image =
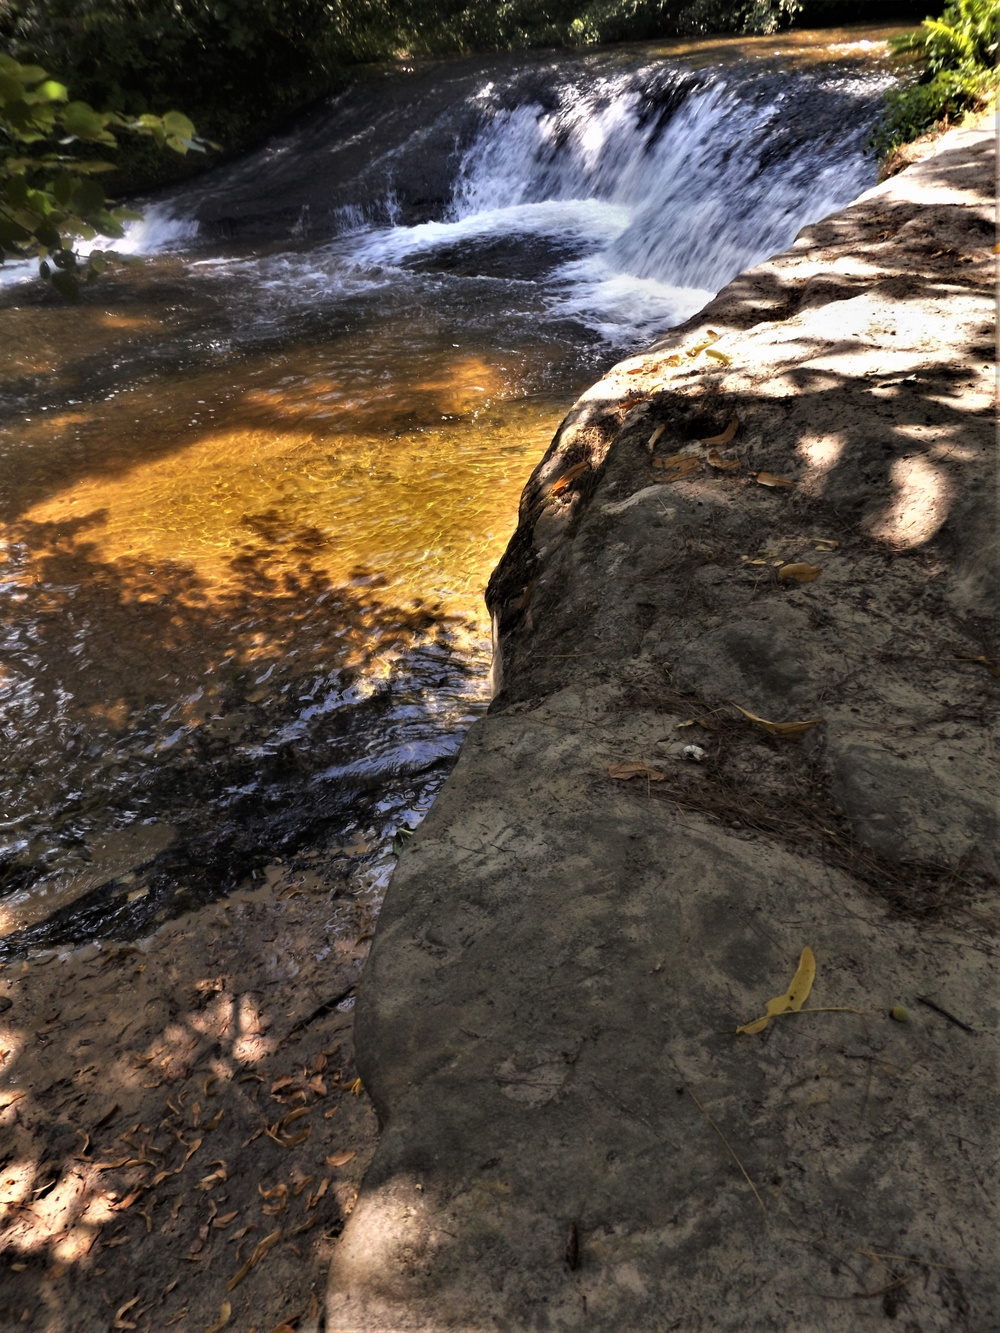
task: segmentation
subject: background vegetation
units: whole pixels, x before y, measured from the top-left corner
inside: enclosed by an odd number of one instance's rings
[[[207,137],[234,151],[241,150],[343,83],[351,66],[407,54],[413,56],[552,45],[584,45],[597,42],[713,32],[769,33],[797,18],[801,24],[870,20],[902,15],[918,18],[925,12],[922,0],[544,0],[250,0],[0,0],[0,46],[19,60],[40,64],[71,85],[75,97],[131,118],[181,107]],[[109,183],[112,191],[134,191],[186,171],[180,159],[172,165],[147,142],[125,145],[122,172]]]
[[[936,125],[957,121],[967,112],[982,109],[996,96],[998,84],[997,56],[1000,31],[1000,0],[953,0],[939,19],[926,18],[918,30],[892,43],[898,57],[914,56],[919,75],[914,82],[888,94],[885,114],[872,144],[883,155],[916,138]]]

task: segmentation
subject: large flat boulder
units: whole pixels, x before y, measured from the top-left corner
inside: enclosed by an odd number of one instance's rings
[[[498,636],[498,694],[489,716],[472,729],[452,777],[400,863],[385,903],[357,1011],[358,1064],[383,1124],[380,1145],[332,1267],[326,1330],[847,1330],[883,1326],[923,1332],[1000,1329],[1000,1234],[997,1223],[997,763],[991,728],[997,713],[995,441],[992,419],[992,135],[986,130],[946,135],[933,155],[801,235],[791,250],[736,280],[695,320],[614,369],[574,407],[526,490],[518,530],[489,590]],[[816,979],[803,1012],[778,1015],[762,1031],[737,1033],[787,990],[806,945],[815,953]]]

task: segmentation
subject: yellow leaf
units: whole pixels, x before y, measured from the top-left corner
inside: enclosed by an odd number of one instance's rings
[[[666,780],[666,775],[662,772],[653,768],[643,762],[627,762],[610,765],[608,769],[609,776],[618,780],[627,781],[635,777],[644,777],[648,780],[657,782]]]
[[[350,1093],[356,1096],[360,1096],[364,1090],[362,1081],[360,1078],[356,1078],[351,1084],[349,1089]]]
[[[815,977],[816,967],[814,954],[810,946],[805,946],[802,951],[797,969],[787,993],[768,1001],[766,1016],[736,1029],[737,1034],[752,1035],[765,1029],[772,1018],[784,1013],[800,1011],[811,991]]]
[[[704,351],[713,343],[718,340],[721,335],[711,329],[707,329],[705,339],[688,350],[687,354],[689,358],[694,358]]]
[[[798,583],[813,581],[822,574],[822,568],[806,563],[791,563],[782,567],[778,575],[779,580],[784,581],[792,580]]]
[[[221,1333],[221,1330],[228,1324],[231,1317],[232,1311],[231,1303],[226,1301],[221,1304],[219,1320],[208,1329],[205,1333]]]
[[[734,414],[723,432],[714,436],[704,438],[699,442],[704,445],[720,445],[724,446],[729,444],[735,436],[740,424],[738,417]]]
[[[772,488],[789,488],[795,485],[794,481],[776,475],[769,472],[758,472],[753,474],[758,484]]]
[[[832,551],[839,549],[840,543],[835,539],[820,537],[813,537],[811,540],[817,550]]]
[[[732,364],[732,358],[726,354],[712,347],[708,347],[705,350],[705,355],[711,357],[724,365],[728,366]]]
[[[770,734],[778,736],[789,737],[798,736],[824,722],[824,718],[820,717],[798,722],[775,722],[766,720],[734,703],[733,705],[751,721],[759,725]]]

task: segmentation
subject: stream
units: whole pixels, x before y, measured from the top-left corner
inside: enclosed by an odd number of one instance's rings
[[[489,629],[481,594],[515,524],[520,491],[573,399],[614,361],[695,312],[735,274],[788,245],[802,226],[847,204],[876,179],[864,142],[891,79],[881,30],[850,30],[405,64],[369,72],[282,137],[150,203],[121,248],[145,259],[108,275],[69,308],[19,270],[4,270],[0,287],[0,959],[104,937],[133,938],[304,853],[344,859],[376,904],[401,836],[420,821],[448,772],[468,725],[488,705]]]

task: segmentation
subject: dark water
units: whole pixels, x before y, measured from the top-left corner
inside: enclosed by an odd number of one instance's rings
[[[515,522],[518,493],[574,396],[622,354],[694,312],[736,272],[787,245],[802,225],[845,204],[875,179],[863,142],[889,78],[874,33],[854,32],[434,65],[374,74],[281,141],[151,207],[129,245],[149,255],[144,266],[112,275],[70,312],[29,283],[8,282],[0,309],[4,417],[0,426],[0,932],[0,954],[143,930],[306,848],[358,856],[376,894],[387,873],[394,830],[418,822],[444,777],[470,720],[485,706],[488,644],[481,592]]]

